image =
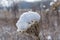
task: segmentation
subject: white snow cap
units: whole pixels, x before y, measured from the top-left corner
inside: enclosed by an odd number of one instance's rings
[[[55,2],[50,2],[50,6],[52,6],[54,3]]]
[[[47,7],[45,6],[47,5],[43,5],[43,8]]]
[[[30,26],[31,28],[31,24],[32,26],[35,22],[35,21],[39,22],[40,20],[40,15],[36,12],[29,11],[24,13],[20,16],[20,17],[16,24],[16,25],[18,29],[17,28],[18,33],[20,30],[21,32],[26,31]]]
[[[57,2],[57,0],[54,0],[54,2]]]
[[[49,35],[48,37],[47,35],[47,39],[50,40],[53,38]]]

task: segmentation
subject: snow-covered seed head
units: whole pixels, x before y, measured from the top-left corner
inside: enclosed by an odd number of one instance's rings
[[[19,31],[23,31],[22,32],[27,30],[27,29],[31,27],[31,24],[32,26],[35,22],[39,22],[40,20],[40,15],[36,12],[29,11],[24,13],[20,16],[20,17],[16,24],[16,25],[18,29],[17,28],[18,33]]]

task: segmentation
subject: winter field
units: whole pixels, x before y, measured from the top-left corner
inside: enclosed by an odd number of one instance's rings
[[[10,10],[9,12],[4,10],[2,10],[4,11],[0,10],[0,40],[36,40],[38,39],[34,36],[33,36],[26,34],[16,33],[17,28],[15,24],[16,23],[18,19],[21,14],[28,11],[29,10],[19,10],[19,14],[18,12],[15,17],[15,13],[14,15]],[[47,12],[43,10],[43,11],[36,10],[36,12],[37,12],[41,15],[41,19],[39,25],[40,23],[40,34],[39,35],[41,40],[60,40],[60,12],[56,13],[58,12],[54,11],[52,12],[51,10],[47,11]],[[16,19],[13,18],[17,17],[16,18]]]

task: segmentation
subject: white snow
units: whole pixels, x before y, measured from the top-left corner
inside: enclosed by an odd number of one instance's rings
[[[44,11],[48,12],[49,10],[49,8],[48,8]]]
[[[56,0],[52,0],[54,1],[50,2],[50,6],[51,6],[56,2],[58,1]]]
[[[50,35],[46,37],[48,40],[51,40],[52,38]]]
[[[43,9],[44,8],[47,6],[43,5]]]
[[[42,0],[23,0],[27,2],[33,2],[40,1]]]
[[[54,2],[57,2],[57,0],[54,0]]]
[[[50,6],[52,6],[54,3],[55,2],[50,2]]]
[[[20,16],[20,17],[16,24],[17,28],[18,28],[17,31],[26,31],[30,26],[31,28],[31,24],[32,26],[35,22],[35,21],[39,22],[40,20],[40,15],[36,12],[29,11],[24,13]]]
[[[0,4],[5,7],[8,7],[12,5],[10,4],[14,3],[10,0],[2,0]]]

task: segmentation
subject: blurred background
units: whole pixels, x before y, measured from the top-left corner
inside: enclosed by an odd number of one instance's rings
[[[32,37],[29,35],[21,34],[17,34],[15,33],[17,28],[16,25],[15,25],[21,14],[28,11],[32,11],[37,12],[41,15],[40,26],[40,31],[39,36],[40,40],[60,40],[60,0],[0,0],[0,40],[37,40],[37,38],[33,37]]]

